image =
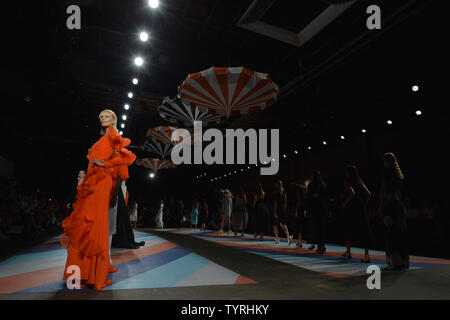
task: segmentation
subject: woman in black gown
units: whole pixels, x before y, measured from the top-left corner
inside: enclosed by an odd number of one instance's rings
[[[380,190],[380,204],[379,211],[383,218],[385,231],[386,253],[386,262],[392,267],[398,269],[409,268],[408,240],[407,237],[407,209],[405,204],[406,196],[406,192],[404,184],[404,177],[397,160],[394,154],[390,153],[384,154],[384,172]]]
[[[112,247],[117,248],[127,248],[136,249],[145,245],[144,241],[137,243],[135,240],[134,232],[133,231],[130,220],[129,210],[125,202],[125,196],[123,192],[124,189],[122,187],[124,183],[119,180],[118,182],[117,197],[117,215],[116,232],[112,238]]]
[[[347,166],[345,172],[345,178],[344,185],[347,193],[347,197],[342,204],[345,223],[344,223],[346,250],[342,257],[346,259],[351,259],[351,243],[360,242],[365,249],[365,255],[361,262],[366,263],[370,263],[369,249],[373,244],[373,238],[367,211],[367,204],[371,196],[371,194],[360,177],[356,166]]]
[[[312,181],[308,186],[308,194],[307,215],[310,222],[310,228],[311,238],[309,242],[318,245],[316,252],[322,254],[326,251],[325,244],[324,246],[326,235],[326,226],[328,214],[327,197],[326,198],[327,186],[321,176],[320,172],[316,170],[313,173]],[[313,245],[308,249],[314,249]]]

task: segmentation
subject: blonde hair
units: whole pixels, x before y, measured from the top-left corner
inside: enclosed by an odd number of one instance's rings
[[[384,157],[388,162],[394,173],[401,181],[402,179],[403,181],[404,177],[403,173],[399,165],[398,161],[396,157],[393,153],[386,153],[384,156]]]
[[[117,117],[115,113],[111,110],[107,109],[100,111],[99,118],[103,115],[103,114],[108,113],[111,115],[116,122],[116,123],[112,125],[115,129],[117,131],[118,131],[117,126]],[[105,133],[105,131],[103,127],[100,132],[103,136]]]

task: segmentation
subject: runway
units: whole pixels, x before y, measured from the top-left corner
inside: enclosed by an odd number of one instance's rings
[[[450,260],[411,256],[410,270],[382,272],[382,290],[368,290],[366,284],[368,264],[361,263],[362,249],[353,249],[353,260],[343,261],[339,257],[345,248],[328,244],[326,254],[321,256],[304,248],[296,248],[294,243],[289,246],[285,240],[276,245],[271,237],[266,237],[264,241],[255,240],[251,234],[241,238],[219,234],[215,231],[202,232],[189,229],[167,229],[163,230],[141,229],[135,232],[136,241],[146,241],[146,246],[139,249],[112,249],[113,264],[120,270],[108,276],[114,282],[100,293],[86,288],[78,290],[69,290],[62,278],[67,252],[59,245],[58,237],[0,262],[0,299],[173,299],[189,300],[242,299],[407,299],[450,299]],[[371,251],[372,265],[378,265],[382,270],[386,267],[383,252]]]

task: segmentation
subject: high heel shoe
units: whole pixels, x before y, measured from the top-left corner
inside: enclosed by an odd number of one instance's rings
[[[326,248],[324,247],[318,247],[316,250],[316,252],[320,255],[322,255],[326,252]]]
[[[293,235],[289,236],[288,237],[288,244],[290,247],[293,237]]]
[[[341,257],[342,259],[346,260],[350,260],[352,259],[351,252],[350,254],[347,252],[345,252]]]

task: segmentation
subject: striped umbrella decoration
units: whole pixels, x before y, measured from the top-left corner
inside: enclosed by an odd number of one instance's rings
[[[157,154],[159,156],[164,159],[171,153],[172,149],[172,145],[171,145],[164,143],[158,143],[150,140],[150,141],[145,142],[141,147],[142,150],[145,150],[149,152]]]
[[[176,168],[176,167],[171,161],[167,160],[151,158],[147,158],[143,159],[139,159],[135,162],[137,165],[151,169],[156,173],[160,170],[163,169],[167,169]]]
[[[186,104],[190,104],[192,108],[198,107],[202,111],[206,111],[210,114],[224,115],[228,118],[242,114],[246,114],[262,110],[274,103],[279,92],[279,88],[270,78],[268,74],[258,73],[243,67],[226,68],[213,67],[204,71],[198,73],[190,74],[178,89],[180,97]]]
[[[206,111],[200,111],[198,107],[192,108],[189,104],[185,103],[179,98],[171,99],[167,96],[163,101],[161,105],[158,106],[158,110],[161,117],[175,125],[183,127],[194,127],[194,121],[202,121],[202,125],[205,127],[211,124],[220,124],[226,117],[216,114],[210,114]]]
[[[169,144],[173,146],[177,144],[182,142],[182,137],[179,142],[175,142],[171,141],[171,137],[174,132],[177,128],[170,126],[160,126],[158,127],[149,129],[147,133],[147,137],[152,141],[155,143],[162,143]],[[184,129],[190,132],[191,138],[191,143],[194,143],[194,141],[198,141],[201,142],[201,135],[195,136],[194,134],[194,130],[192,129]]]
[[[165,143],[170,145],[174,145],[177,143],[170,140],[173,133],[177,128],[170,126],[160,126],[158,127],[149,129],[147,133],[147,137],[156,143]]]

